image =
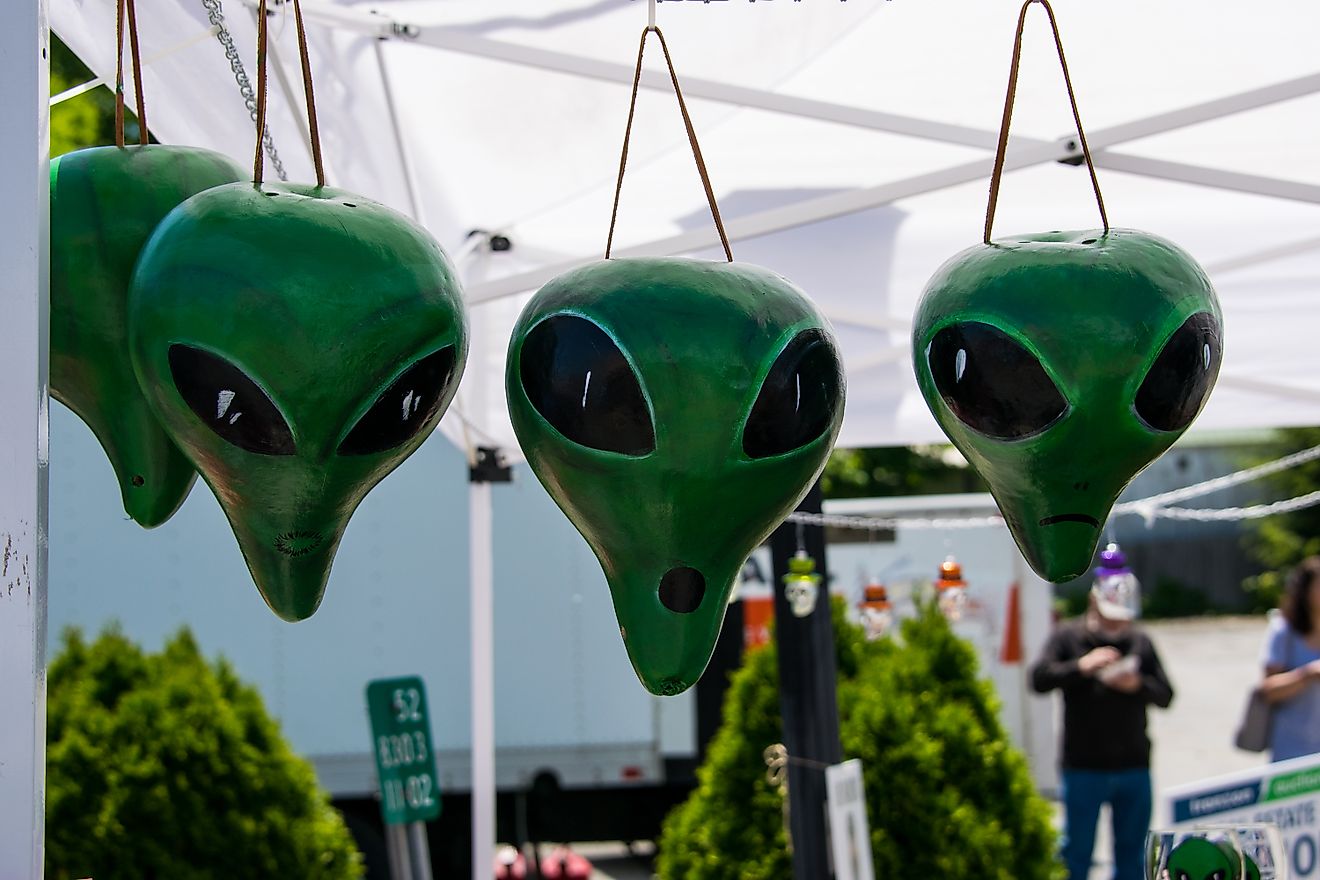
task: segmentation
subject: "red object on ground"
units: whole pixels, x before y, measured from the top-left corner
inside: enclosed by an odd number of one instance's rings
[[[1009,588],[1004,641],[1002,647],[1000,657],[1001,663],[1010,664],[1022,663],[1023,657],[1019,587],[1017,583],[1013,583]]]
[[[593,870],[590,861],[566,847],[558,847],[548,855],[541,859],[540,870],[544,880],[589,880]]]
[[[505,846],[496,854],[495,880],[526,880],[528,874],[526,858],[513,847]]]

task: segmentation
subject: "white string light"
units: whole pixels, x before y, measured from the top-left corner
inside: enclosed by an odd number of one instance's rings
[[[1111,516],[1138,515],[1149,521],[1160,519],[1207,522],[1218,521],[1238,521],[1288,513],[1320,505],[1320,490],[1267,504],[1242,507],[1192,509],[1165,506],[1171,503],[1205,495],[1254,480],[1320,458],[1320,445],[1262,465],[1145,498],[1115,505]],[[870,517],[794,512],[786,520],[800,524],[869,531],[890,530],[898,528],[947,530],[998,527],[1005,523],[1001,515],[932,518],[924,517]]]

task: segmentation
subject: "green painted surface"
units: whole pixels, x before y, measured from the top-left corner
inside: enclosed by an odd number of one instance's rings
[[[1204,838],[1191,837],[1182,841],[1170,852],[1167,862],[1167,869],[1169,880],[1237,880],[1240,876],[1240,861],[1235,854],[1231,855],[1220,845]]]
[[[1203,313],[1212,317],[1216,331],[1205,352],[1204,376],[1188,374],[1186,386],[1212,387],[1222,355],[1222,320],[1217,299],[1205,274],[1190,256],[1163,239],[1132,230],[1114,229],[1021,236],[969,248],[946,262],[929,282],[915,314],[913,337],[914,368],[924,397],[944,432],[985,478],[1021,551],[1034,570],[1047,580],[1060,582],[1082,575],[1089,567],[1100,533],[1118,495],[1135,475],[1165,451],[1186,429],[1156,430],[1137,414],[1134,401],[1166,344],[1191,316]],[[1062,416],[1032,436],[1007,440],[985,435],[961,421],[937,386],[927,355],[940,330],[967,322],[990,325],[1008,336],[1038,362],[1068,406]],[[956,375],[973,377],[987,365],[973,357],[961,359]],[[1203,397],[1183,401],[1191,417],[1201,409]],[[998,400],[1008,411],[1032,402]]]
[[[184,501],[197,475],[193,466],[171,441],[151,412],[134,376],[128,347],[127,304],[129,281],[140,251],[160,221],[181,202],[204,189],[244,180],[244,169],[221,154],[193,148],[153,145],[142,147],[97,147],[66,154],[51,161],[50,276],[50,393],[77,414],[94,432],[115,470],[127,514],[145,528],[164,523]]]
[[[383,819],[387,825],[429,821],[439,817],[441,800],[436,769],[430,719],[424,684],[417,676],[370,681],[366,692]]]
[[[506,381],[512,423],[532,469],[594,550],[607,577],[623,640],[637,675],[653,694],[677,694],[696,682],[710,659],[735,578],[748,555],[790,513],[822,469],[842,422],[844,378],[826,322],[804,295],[781,277],[759,267],[672,258],[602,261],[562,275],[543,287],[522,312],[511,339]],[[653,449],[633,455],[593,448],[567,439],[531,402],[520,374],[528,334],[549,318],[568,314],[588,320],[612,339],[638,383],[653,430]],[[818,436],[783,453],[753,459],[744,448],[744,429],[766,378],[779,355],[802,332],[818,332],[830,370],[829,416]],[[676,612],[661,597],[661,586],[668,573],[698,571],[705,584],[694,609]],[[581,384],[583,410],[588,410],[589,380]],[[803,385],[804,398],[817,391]]]
[[[130,341],[136,373],[158,418],[218,496],[262,596],[280,617],[295,621],[311,616],[321,601],[336,548],[351,515],[368,491],[413,452],[435,427],[457,388],[467,353],[468,337],[458,281],[442,250],[424,230],[382,204],[335,189],[270,183],[229,185],[211,190],[186,202],[165,219],[144,250],[130,295]],[[171,351],[200,352],[247,378],[237,384],[209,377],[195,383],[190,407],[171,365]],[[240,447],[222,436],[262,418],[264,396],[290,454],[266,454]],[[448,347],[453,356],[453,370],[420,409],[407,380],[419,360]],[[399,442],[369,454],[341,454],[341,446],[368,412],[386,419]]]

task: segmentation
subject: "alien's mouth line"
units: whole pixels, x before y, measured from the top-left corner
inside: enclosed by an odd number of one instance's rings
[[[323,541],[323,536],[318,532],[303,530],[293,530],[278,535],[275,542],[275,550],[289,557],[296,558],[310,553],[319,547]]]
[[[1045,517],[1039,521],[1039,525],[1044,526],[1067,522],[1074,522],[1087,524],[1098,529],[1099,524],[1097,519],[1086,514],[1074,513],[1069,513]]]

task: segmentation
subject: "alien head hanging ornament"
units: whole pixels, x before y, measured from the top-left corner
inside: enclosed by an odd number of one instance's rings
[[[215,492],[235,532],[256,584],[270,607],[287,621],[307,618],[320,603],[338,542],[351,515],[368,491],[417,448],[434,428],[455,393],[469,346],[459,287],[443,251],[423,229],[380,203],[324,186],[318,154],[318,185],[247,183],[219,187],[193,197],[167,216],[146,247],[134,275],[130,304],[130,342],[137,376],[160,420]]]
[[[1105,229],[1018,236],[991,242],[990,231],[1000,175],[993,179],[984,242],[953,257],[929,280],[915,314],[913,333],[914,369],[925,400],[946,434],[986,480],[1021,551],[1038,575],[1058,583],[1085,573],[1112,505],[1128,482],[1175,441],[1200,412],[1216,379],[1222,356],[1222,320],[1216,296],[1204,272],[1189,255],[1163,239],[1133,230]],[[1012,100],[1006,110],[997,168],[1001,168]],[[1018,68],[1015,50],[1010,96]]]
[[[140,145],[123,145],[122,33],[115,144],[67,153],[50,161],[50,393],[91,427],[116,472],[125,511],[140,525],[150,528],[165,522],[186,498],[197,472],[157,422],[138,386],[128,350],[127,303],[129,280],[141,249],[161,219],[186,198],[211,187],[243,180],[247,172],[222,154],[194,148],[149,144],[140,82],[137,87]],[[137,55],[137,40],[130,41]]]
[[[1174,847],[1168,855],[1166,866],[1167,877],[1177,880],[1244,880],[1242,853],[1228,841],[1212,841],[1203,837],[1188,837]]]
[[[510,412],[520,445],[537,476],[592,547],[605,570],[625,645],[638,676],[652,693],[676,694],[691,686],[705,669],[718,635],[734,580],[748,555],[793,508],[822,469],[842,420],[844,381],[834,342],[822,317],[799,291],[779,276],[751,265],[664,258],[602,261],[569,273],[546,284],[524,310],[512,334],[506,381]]]
[[[139,252],[161,219],[186,198],[211,187],[242,180],[247,174],[227,157],[209,151],[183,147],[152,145],[129,147],[96,147],[62,155],[51,162],[50,394],[72,410],[92,429],[115,469],[126,513],[143,527],[155,527],[168,519],[185,499],[196,476],[194,467],[167,436],[151,411],[134,376],[128,348],[127,303],[129,281]]]
[[[607,244],[606,259],[552,279],[527,304],[514,328],[507,361],[506,390],[513,427],[531,468],[594,550],[606,574],[625,647],[640,681],[654,694],[676,695],[696,682],[711,656],[736,576],[750,553],[796,505],[824,465],[842,420],[844,380],[833,338],[822,316],[799,290],[780,276],[755,266],[677,258],[610,260]]]

